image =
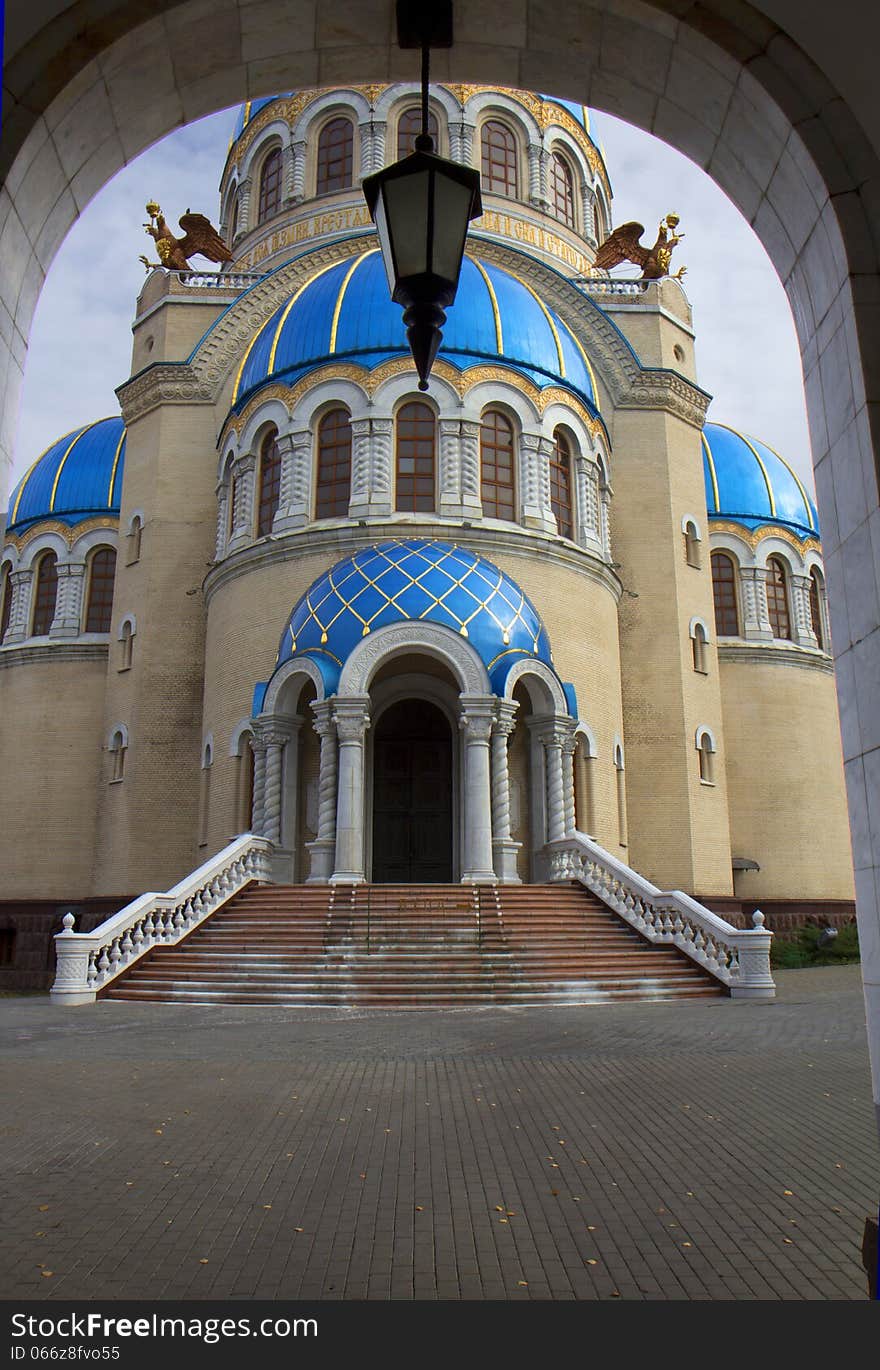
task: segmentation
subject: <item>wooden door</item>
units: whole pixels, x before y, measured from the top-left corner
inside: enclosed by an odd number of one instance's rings
[[[404,700],[388,709],[379,720],[374,740],[373,881],[380,883],[448,883],[453,880],[452,763],[452,740],[449,724],[439,709],[425,701]]]

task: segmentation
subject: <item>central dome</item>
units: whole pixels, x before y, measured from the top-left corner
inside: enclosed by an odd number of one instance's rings
[[[330,361],[353,361],[371,369],[391,358],[410,356],[400,307],[391,301],[380,251],[377,247],[319,270],[272,314],[254,336],[244,356],[233,394],[233,408],[238,408],[266,382],[282,379],[289,384]],[[487,363],[510,366],[538,386],[561,385],[574,392],[593,413],[598,413],[595,383],[587,355],[573,333],[542,301],[532,288],[509,271],[468,257],[464,258],[457,299],[449,309],[439,356],[460,370]]]
[[[320,668],[328,695],[335,692],[344,662],[362,638],[389,624],[404,621],[431,621],[467,638],[485,665],[496,693],[501,693],[508,671],[523,656],[552,665],[549,639],[538,612],[520,587],[498,567],[460,546],[437,540],[391,540],[365,548],[335,565],[314,582],[294,608],[281,639],[276,668],[295,656],[310,656]]]

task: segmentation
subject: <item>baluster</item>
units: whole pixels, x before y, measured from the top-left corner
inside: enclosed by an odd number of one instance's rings
[[[105,978],[110,968],[110,963],[106,946],[101,948],[98,963],[98,970],[102,980]]]
[[[114,938],[110,949],[109,962],[114,974],[118,969],[120,960],[122,959],[120,947],[118,938]]]
[[[135,952],[138,953],[142,950],[144,940],[143,927],[143,919],[140,919],[135,925],[133,930],[132,937]]]
[[[676,910],[676,915],[673,924],[673,940],[677,946],[681,946],[682,942],[682,933],[684,925],[680,912]]]
[[[694,944],[698,959],[705,960],[705,955],[704,949],[706,944],[706,940],[703,935],[702,930],[698,928],[694,940]]]
[[[94,989],[98,978],[98,972],[96,964],[96,954],[93,950],[89,955],[86,980],[90,989]]]
[[[133,947],[129,928],[125,932],[121,942],[122,959],[124,964],[127,964],[131,958]]]
[[[144,920],[144,938],[147,948],[153,945],[155,941],[155,926],[152,908],[147,913]]]
[[[177,940],[179,940],[185,926],[185,921],[183,915],[181,904],[178,903],[175,908],[173,919],[173,926]]]

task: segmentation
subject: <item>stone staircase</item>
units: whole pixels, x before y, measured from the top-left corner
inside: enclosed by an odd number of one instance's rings
[[[652,945],[581,884],[532,886],[283,886],[250,884],[175,946],[156,946],[98,993],[108,999],[186,1003],[227,1003],[290,1006],[457,1007],[496,1004],[577,1004],[710,997],[727,994],[725,987],[672,945]]]

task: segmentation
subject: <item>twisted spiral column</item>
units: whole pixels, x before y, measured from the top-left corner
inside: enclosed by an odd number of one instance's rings
[[[574,759],[576,743],[573,727],[570,732],[566,731],[562,744],[562,767],[563,789],[564,825],[566,836],[576,830],[574,778]]]
[[[315,840],[308,844],[311,861],[311,868],[307,883],[326,883],[332,873],[336,826],[337,788],[337,742],[335,726],[332,715],[332,702],[326,700],[311,704],[315,717],[314,728],[320,739],[317,834]]]
[[[516,857],[521,844],[512,840],[510,821],[510,788],[508,743],[515,726],[515,715],[518,705],[512,702],[499,701],[496,706],[495,723],[491,741],[492,755],[492,843],[495,873],[503,883],[517,883],[519,879],[516,867]]]
[[[547,796],[547,836],[550,843],[565,836],[565,791],[562,760],[562,739],[558,731],[554,727],[543,738],[546,760]]]

